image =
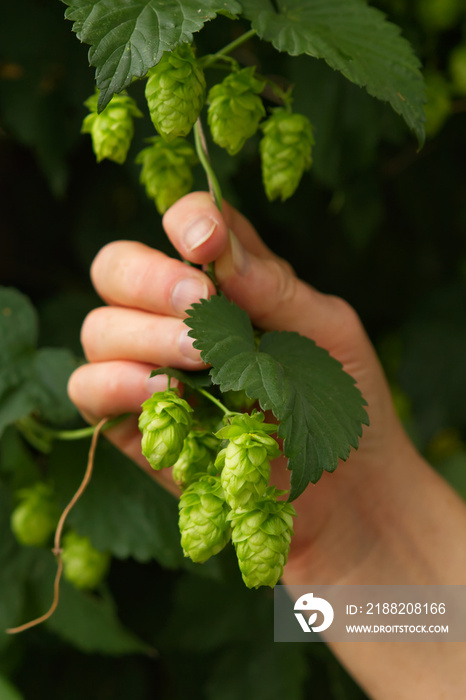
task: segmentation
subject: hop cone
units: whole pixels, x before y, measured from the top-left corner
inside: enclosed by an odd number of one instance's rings
[[[31,487],[23,489],[18,492],[20,502],[13,511],[11,517],[11,528],[18,542],[27,546],[45,546],[57,526],[60,516],[60,510],[51,487],[43,482],[38,482]]]
[[[158,211],[161,215],[180,198],[191,190],[193,179],[191,168],[198,160],[192,145],[180,137],[170,142],[166,142],[162,137],[157,136],[150,139],[152,145],[141,151],[136,158],[136,163],[142,164],[142,169],[140,177],[140,182],[145,185],[147,196],[154,200]]]
[[[181,534],[181,543],[185,556],[189,557],[195,562],[202,563],[223,549],[230,538],[231,530],[227,520],[229,509],[225,501],[221,484],[219,478],[206,475],[191,484],[181,496],[179,503],[179,526]]]
[[[262,126],[264,135],[260,143],[263,181],[267,197],[271,201],[280,197],[282,202],[292,196],[298,186],[304,171],[309,169],[312,163],[311,150],[314,143],[311,125],[306,116],[289,113],[283,108],[277,108]]]
[[[235,547],[239,565],[245,585],[249,588],[257,588],[261,586],[268,586],[273,587],[281,577],[287,560],[290,542],[293,535],[293,517],[296,513],[292,505],[285,501],[276,501],[275,487],[270,487],[263,499],[257,502],[252,510],[231,512],[228,518],[232,525],[232,541]]]
[[[157,65],[149,71],[145,92],[152,121],[156,129],[165,139],[170,140],[178,136],[186,136],[191,130],[204,104],[206,84],[203,72],[196,62],[193,48],[187,44],[183,44],[171,52],[165,52]]]
[[[109,553],[100,552],[94,548],[88,538],[81,536],[74,532],[70,532],[63,538],[63,547],[61,556],[63,564],[63,576],[78,589],[90,589],[94,588],[102,581],[106,574],[110,563],[110,557]]]
[[[265,86],[265,82],[254,76],[254,67],[243,69],[236,73],[231,74],[220,83],[211,88],[208,97],[209,104],[208,115],[208,121],[213,139],[218,145],[227,150],[230,155],[234,155],[240,151],[246,140],[255,134],[258,128],[259,122],[265,115],[265,110],[260,95]]]
[[[191,425],[191,415],[192,409],[186,401],[179,396],[174,389],[157,392],[142,404],[142,411],[139,417],[139,428],[142,433],[142,452],[152,467],[157,470],[172,466],[177,460],[181,452],[183,444]]]
[[[216,462],[216,467],[221,468],[221,480],[227,502],[232,509],[248,509],[254,506],[255,502],[262,497],[267,487],[270,476],[270,464],[269,459],[277,457],[280,453],[278,443],[267,433],[276,432],[276,425],[263,423],[264,413],[254,413],[251,415],[245,414],[233,417],[231,424],[216,433],[217,437],[229,439],[229,445],[219,453]]]
[[[114,95],[107,107],[98,115],[97,110],[98,94],[97,93],[86,100],[85,104],[91,112],[83,121],[81,132],[90,134],[92,138],[93,149],[99,162],[106,158],[121,164],[125,161],[134,132],[133,117],[139,117],[143,116],[133,99],[124,94]]]
[[[204,473],[206,472],[209,466],[215,459],[220,442],[212,433],[204,430],[192,430],[188,434],[184,442],[181,453],[177,461],[174,465],[172,474],[174,481],[183,488],[187,487]]]

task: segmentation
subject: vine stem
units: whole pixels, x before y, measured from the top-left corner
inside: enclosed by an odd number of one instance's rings
[[[214,201],[220,212],[222,211],[222,192],[217,178],[211,165],[208,153],[207,145],[200,117],[196,121],[194,128],[194,135],[196,152],[206,175],[208,181],[209,191]]]
[[[54,591],[52,603],[48,611],[41,616],[29,622],[14,628],[10,628],[6,630],[6,634],[15,634],[20,633],[40,624],[50,618],[56,610],[59,602],[60,584],[63,568],[61,541],[62,533],[67,516],[77,502],[81,497],[88,485],[92,477],[96,447],[98,438],[104,427],[109,427],[107,424],[115,423],[106,416],[94,428],[89,453],[86,470],[80,485],[71,500],[62,513],[56,529],[54,540],[54,546],[52,552],[55,556],[57,560],[57,570],[54,581]]]
[[[54,440],[60,440],[69,441],[87,438],[93,436],[97,426],[90,426],[83,428],[71,430],[56,430],[47,426],[43,425],[31,416],[27,416],[15,422],[16,426],[28,441],[42,451],[48,451],[50,442]],[[112,419],[107,418],[102,430],[106,430],[116,425],[131,415],[128,412]]]
[[[200,388],[197,388],[196,391],[201,394],[207,398],[220,408],[226,416],[233,415],[237,415],[237,412],[230,411],[221,401],[208,392]]]
[[[196,152],[206,175],[211,196],[220,212],[222,212],[222,203],[223,199],[220,185],[210,162],[207,145],[200,117],[199,116],[194,126],[194,135]],[[209,262],[207,272],[215,286],[217,293],[220,291],[216,279],[214,262]]]
[[[256,35],[257,33],[255,29],[251,29],[240,36],[236,39],[231,42],[214,54],[204,57],[203,64],[204,68],[209,66],[222,56],[229,53]]]

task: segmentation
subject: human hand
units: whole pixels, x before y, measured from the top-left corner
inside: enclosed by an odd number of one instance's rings
[[[264,244],[247,220],[226,203],[222,217],[207,193],[192,193],[175,204],[165,215],[163,223],[170,240],[184,258],[196,264],[205,264],[215,259],[218,282],[226,295],[247,311],[255,325],[264,330],[293,330],[309,337],[332,354],[355,379],[368,403],[370,427],[364,430],[359,449],[332,474],[325,473],[317,485],[309,487],[294,503],[298,513],[285,578],[290,584],[311,580],[330,582],[342,581],[363,564],[377,547],[380,530],[380,508],[397,496],[400,456],[411,449],[394,412],[389,390],[375,353],[355,311],[342,299],[320,293],[296,277],[288,264],[273,254]],[[148,378],[153,368],[166,365],[187,370],[200,369],[204,366],[187,333],[188,329],[183,322],[184,311],[193,303],[216,292],[205,273],[138,243],[119,240],[104,247],[93,262],[91,274],[95,288],[107,305],[92,311],[85,320],[82,331],[82,344],[89,363],[79,368],[70,378],[69,395],[87,420],[94,423],[104,416],[130,412],[136,415],[106,433],[116,446],[171,490],[177,491],[168,470],[153,472],[140,452],[141,435],[136,425],[141,403],[155,391],[166,388],[165,377]],[[286,489],[290,480],[285,458],[274,460],[271,482]]]

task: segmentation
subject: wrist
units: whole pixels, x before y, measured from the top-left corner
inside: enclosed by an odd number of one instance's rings
[[[332,498],[333,502],[325,519],[311,535],[295,537],[283,579],[286,585],[310,584],[314,583],[339,585],[416,584],[458,584],[466,582],[466,558],[457,532],[466,532],[466,506],[459,497],[419,454],[401,429],[389,457],[377,464],[363,464],[361,459],[357,464],[340,465],[341,471],[324,477],[320,485],[320,499]],[[335,497],[335,490],[340,490],[340,497]]]

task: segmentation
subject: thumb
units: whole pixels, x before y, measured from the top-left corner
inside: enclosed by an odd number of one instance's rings
[[[286,330],[298,332],[313,339],[318,344],[333,352],[346,345],[351,334],[353,340],[356,329],[361,330],[359,317],[349,304],[339,297],[322,293],[298,278],[289,263],[271,252],[262,242],[257,234],[243,217],[229,207],[225,207],[225,218],[228,229],[228,239],[224,249],[216,261],[215,270],[218,284],[226,296],[246,311],[255,325],[264,330]]]
[[[215,269],[218,283],[225,295],[246,311],[255,325],[264,330],[292,330],[312,338],[315,342],[331,351],[345,345],[348,339],[347,331],[358,325],[357,315],[349,305],[340,298],[324,294],[297,278],[290,265],[270,251],[247,219],[225,202],[222,215],[207,193],[191,193],[177,202],[164,216],[164,226],[171,241],[186,259],[201,265],[215,259]],[[197,235],[202,227],[202,235],[194,247],[186,245],[186,240],[194,231]]]

